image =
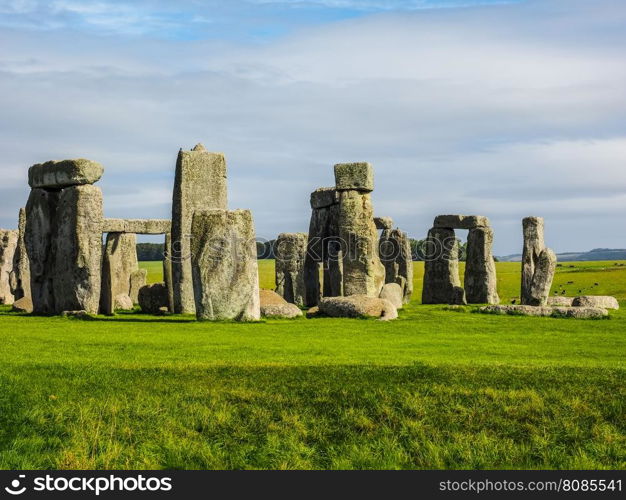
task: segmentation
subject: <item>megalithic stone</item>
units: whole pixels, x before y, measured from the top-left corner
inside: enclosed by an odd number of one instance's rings
[[[454,304],[465,303],[465,297],[461,286],[458,269],[458,242],[453,229],[445,228],[432,228],[428,234],[426,245],[425,266],[422,297],[422,304]]]
[[[99,308],[101,280],[103,204],[102,192],[98,187],[91,185],[80,185],[65,188],[60,193],[58,202],[56,234],[54,238],[56,249],[53,284],[55,307],[55,312],[82,310],[96,314]]]
[[[341,246],[339,239],[334,237],[330,237],[324,246],[325,256],[323,263],[323,296],[330,297],[343,296],[343,260]],[[338,206],[334,206],[331,212],[337,212]],[[333,220],[337,221],[337,215],[331,215]]]
[[[190,242],[193,213],[198,210],[219,209],[227,209],[226,161],[224,155],[220,153],[212,153],[205,150],[204,146],[198,144],[190,151],[180,150],[177,161],[173,194],[172,215],[172,274],[174,293],[174,308],[176,313],[194,313],[195,311],[191,263]]]
[[[406,233],[398,229],[393,229],[385,228],[382,232],[379,242],[379,253],[381,261],[385,267],[385,283],[397,283],[402,287],[403,293],[403,303],[409,302],[413,292],[413,265],[412,256],[409,238]]]
[[[11,290],[10,281],[10,277],[13,267],[13,262],[18,242],[19,234],[17,230],[0,230],[0,304],[10,305],[14,303],[15,298]]]
[[[165,236],[163,263],[163,269],[164,283],[167,290],[168,298],[168,311],[173,313],[175,310],[174,287],[172,269],[172,242],[171,233],[166,233]]]
[[[554,276],[556,268],[557,260],[556,254],[550,248],[545,248],[540,254],[535,265],[535,270],[530,290],[530,300],[528,305],[541,306],[547,305],[548,299]]]
[[[34,314],[55,314],[55,307],[53,281],[55,275],[56,237],[56,213],[59,201],[59,191],[48,191],[36,188],[31,190],[26,207],[25,244],[29,260],[31,280],[31,295]]]
[[[378,298],[385,279],[385,270],[379,258],[378,249],[378,235],[373,216],[373,209],[369,192],[353,190],[339,191],[339,236],[342,245],[343,259],[343,291],[346,296],[360,294]]]
[[[465,267],[464,287],[466,295],[466,299],[468,303],[489,304],[499,304],[499,297],[497,291],[497,282],[495,262],[492,252],[493,240],[493,230],[489,227],[476,227],[469,230],[467,245],[466,268]]]
[[[523,226],[523,235],[524,241],[522,258],[521,299],[521,303],[530,305],[533,300],[531,293],[533,278],[538,260],[541,253],[545,249],[544,236],[544,220],[540,217],[527,217],[522,220]]]
[[[196,315],[199,320],[221,320],[254,321],[260,319],[260,308],[259,287],[255,232],[250,210],[208,210],[196,212],[193,216],[191,250]]]
[[[139,304],[139,290],[147,284],[147,269],[139,269],[130,274],[130,298],[133,304]]]
[[[306,293],[304,275],[304,265],[307,249],[308,235],[305,233],[281,233],[276,240],[275,249],[275,270],[276,292],[284,298],[287,302],[301,306],[305,305],[306,297]]]
[[[31,298],[30,279],[30,266],[25,241],[26,213],[24,208],[20,208],[18,220],[18,240],[16,249],[13,260],[13,269],[10,276],[11,291],[17,301],[24,297]]]
[[[102,262],[102,282],[100,302],[100,309],[103,314],[113,314],[116,307],[115,298],[121,295],[125,295],[131,298],[131,274],[139,270],[136,247],[136,235],[132,233],[108,233],[106,240]]]

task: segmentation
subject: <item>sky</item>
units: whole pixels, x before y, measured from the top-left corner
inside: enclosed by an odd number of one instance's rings
[[[101,162],[106,170],[101,182],[107,217],[170,218],[176,152],[202,142],[209,151],[225,152],[228,161],[229,207],[252,209],[258,237],[273,238],[280,232],[308,231],[310,191],[333,184],[334,163],[369,160],[375,168],[375,214],[390,217],[413,238],[424,238],[436,215],[452,213],[487,215],[494,225],[496,256],[521,252],[521,219],[532,214],[545,217],[546,243],[558,252],[626,247],[626,4],[623,0],[388,0],[293,0],[165,1],[0,0],[0,227],[16,228],[18,210],[28,199],[27,167],[46,160],[83,157]]]

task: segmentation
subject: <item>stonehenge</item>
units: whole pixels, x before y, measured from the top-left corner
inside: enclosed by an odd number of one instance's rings
[[[106,239],[102,262],[102,287],[100,308],[102,313],[110,315],[117,309],[133,309],[133,302],[131,288],[131,276],[139,271],[136,247],[136,235],[132,233],[126,233],[108,232]],[[137,296],[135,302],[138,301],[139,288],[135,288]]]
[[[306,233],[281,233],[276,240],[275,249],[275,274],[276,292],[288,302],[300,306],[304,306],[306,299],[306,294],[304,274],[304,267],[307,250],[308,236]]]
[[[392,229],[393,223],[389,217],[375,219],[386,223],[384,224],[378,223],[383,229],[379,241],[379,254],[381,261],[385,268],[385,284],[395,283],[399,285],[402,291],[403,299],[403,303],[409,303],[413,292],[413,263],[410,242],[407,234],[399,229]]]
[[[171,257],[174,294],[174,309],[176,313],[187,313],[191,314],[195,313],[194,290],[192,277],[191,235],[192,220],[195,210],[227,209],[226,159],[222,153],[212,153],[207,151],[202,144],[198,144],[190,151],[180,150],[177,158],[172,205],[172,250]]]
[[[472,215],[439,215],[434,219],[433,228],[429,231],[427,239],[427,255],[425,259],[425,270],[422,300],[423,304],[495,304],[499,303],[495,263],[492,252],[493,234],[488,217]],[[468,229],[467,253],[464,277],[464,287],[461,287],[458,268],[458,243],[454,229]]]
[[[525,305],[542,306],[546,305],[554,276],[556,268],[557,259],[555,253],[550,249],[545,247],[544,240],[544,219],[539,217],[527,217],[522,220],[524,242],[522,258],[521,299],[521,303]]]
[[[215,209],[196,211],[193,216],[191,231],[191,261],[196,315],[199,320],[222,320],[255,321],[260,319],[259,283],[256,250],[255,232],[251,213],[247,210],[238,210],[232,211]]]

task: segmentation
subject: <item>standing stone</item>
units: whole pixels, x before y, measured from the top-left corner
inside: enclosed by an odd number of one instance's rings
[[[338,296],[343,295],[343,267],[338,226],[339,209],[337,192],[335,188],[321,188],[311,193],[310,201],[312,212],[309,228],[307,248],[304,265],[305,297],[305,305],[311,307],[317,305],[322,294],[322,288],[320,284],[320,272],[323,272],[323,296]]]
[[[379,241],[379,253],[381,261],[385,268],[385,283],[396,283],[401,286],[403,293],[403,302],[407,304],[410,300],[413,292],[413,263],[410,242],[407,234],[397,229],[392,229],[384,228]]]
[[[147,281],[147,269],[139,269],[131,273],[130,278],[130,292],[129,296],[133,304],[139,304],[139,290],[146,285]]]
[[[529,304],[532,302],[531,289],[536,266],[539,256],[545,247],[544,240],[544,220],[540,217],[527,217],[523,219],[523,234],[524,242],[522,258],[521,297],[522,304]]]
[[[10,281],[11,291],[17,301],[25,296],[30,300],[31,295],[30,282],[30,268],[28,256],[25,243],[25,233],[26,217],[25,208],[19,209],[18,230],[18,240],[16,249],[13,260],[13,269],[10,275]]]
[[[535,265],[535,269],[529,295],[528,305],[539,306],[543,306],[547,305],[548,299],[554,276],[556,268],[557,260],[556,254],[550,248],[545,248],[540,254]]]
[[[10,275],[13,269],[13,263],[18,241],[19,235],[18,231],[12,230],[0,230],[0,304],[9,305],[14,304],[15,298],[11,290],[10,281]]]
[[[131,275],[139,269],[138,264],[136,246],[136,235],[132,233],[108,233],[107,235],[102,263],[102,286],[100,302],[101,313],[109,315],[116,309],[115,298],[121,295],[128,297],[128,301],[119,301],[118,308],[126,309],[129,303],[132,310],[131,287]]]
[[[390,217],[375,217],[374,220],[377,229],[382,230],[389,230],[393,229],[393,219]]]
[[[165,236],[163,262],[163,271],[164,281],[168,294],[168,312],[174,313],[175,309],[174,290],[172,263],[172,242],[171,233],[166,233]]]
[[[467,245],[466,267],[465,269],[464,286],[466,297],[468,303],[487,304],[499,304],[499,297],[497,291],[497,282],[495,262],[492,252],[493,240],[493,230],[489,227],[477,227],[469,230]]]
[[[55,307],[53,281],[55,274],[54,266],[56,251],[56,213],[59,201],[59,191],[48,191],[36,188],[31,190],[26,207],[25,243],[30,265],[31,285],[31,295],[33,306],[33,313],[38,314],[55,314]]]
[[[195,311],[191,264],[192,259],[190,238],[193,214],[197,210],[220,209],[227,209],[226,163],[224,155],[220,153],[212,153],[205,150],[204,146],[198,144],[190,151],[180,150],[177,159],[172,209],[172,274],[174,293],[174,308],[176,313],[194,313]]]
[[[276,240],[275,251],[275,267],[276,292],[284,298],[287,302],[301,306],[305,305],[306,295],[304,273],[304,265],[307,249],[308,235],[305,233],[281,233]]]
[[[94,185],[79,185],[63,189],[59,196],[57,214],[57,229],[54,240],[56,247],[53,284],[55,312],[82,310],[96,315],[99,307],[101,284],[102,231],[103,211],[102,191]]]
[[[361,294],[377,298],[385,281],[385,269],[379,258],[378,251],[378,235],[373,218],[373,210],[370,194],[353,190],[340,192],[339,215],[339,236],[342,244],[343,264],[343,291],[345,296]]]
[[[254,321],[260,319],[259,285],[255,233],[252,216],[249,210],[202,210],[194,213],[192,225],[191,258],[193,278],[196,315],[199,320],[223,320]]]
[[[453,229],[445,228],[433,228],[429,231],[426,243],[426,250],[422,300],[422,304],[464,304],[466,299],[460,281],[458,267],[458,242]]]

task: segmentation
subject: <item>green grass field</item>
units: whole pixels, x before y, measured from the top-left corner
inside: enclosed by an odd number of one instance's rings
[[[0,468],[36,469],[204,468],[625,468],[626,460],[626,267],[610,262],[563,263],[554,282],[573,294],[614,294],[623,306],[604,321],[476,315],[472,307],[450,310],[444,306],[419,306],[423,266],[417,263],[414,300],[394,322],[326,318],[264,321],[254,324],[196,322],[192,317],[125,314],[88,320],[28,317],[0,309]],[[498,263],[499,292],[504,303],[519,294],[519,263]],[[273,287],[273,261],[260,261],[261,287]],[[142,263],[149,271],[149,281],[160,281],[161,263]]]

